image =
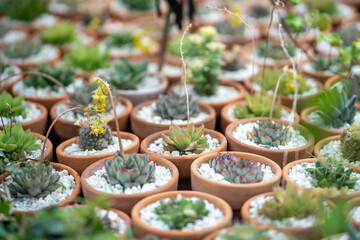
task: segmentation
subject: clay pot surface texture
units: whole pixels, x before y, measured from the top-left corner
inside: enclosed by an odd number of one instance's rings
[[[161,239],[178,240],[198,240],[202,239],[207,235],[212,232],[228,226],[231,224],[232,218],[232,212],[231,208],[225,201],[218,197],[209,194],[193,191],[172,191],[158,194],[150,196],[137,203],[134,207],[131,212],[131,217],[133,222],[133,226],[135,233],[135,235],[141,239],[147,235],[154,235]],[[202,200],[206,200],[210,203],[214,204],[215,207],[222,211],[224,215],[224,219],[216,225],[202,230],[194,231],[166,230],[162,230],[151,227],[140,219],[140,211],[147,206],[162,199],[175,197],[179,194],[183,197],[196,197]]]
[[[87,183],[86,179],[93,175],[97,170],[102,169],[105,165],[106,158],[92,164],[86,168],[81,177],[82,189],[84,196],[85,200],[88,201],[102,195],[109,197],[109,202],[111,207],[122,211],[129,215],[130,213],[136,203],[145,198],[154,195],[158,193],[169,191],[173,191],[177,190],[179,173],[175,165],[163,158],[153,155],[149,155],[149,160],[154,162],[155,164],[163,166],[169,169],[172,175],[172,177],[169,182],[162,186],[153,190],[148,191],[139,193],[129,194],[112,194],[104,192],[97,190]],[[140,157],[143,154],[139,154]]]
[[[225,105],[221,111],[221,117],[220,122],[221,128],[221,132],[224,133],[227,126],[232,123],[236,121],[234,120],[232,120],[228,114],[228,110],[234,106],[240,105],[246,103],[245,100],[242,101]],[[295,112],[294,115],[294,123],[299,124],[300,122],[300,118],[299,114]],[[291,108],[287,107],[283,105],[278,105],[283,109],[284,109],[289,113],[291,112]]]
[[[74,137],[63,142],[56,148],[56,154],[59,162],[69,166],[76,170],[80,174],[84,173],[83,172],[88,166],[101,159],[112,157],[116,151],[112,152],[86,156],[80,155],[73,155],[64,153],[64,149],[74,143],[78,143],[78,137]],[[131,145],[126,148],[124,148],[124,152],[128,154],[131,153],[137,153],[139,148],[139,141],[138,137],[131,133],[121,132],[120,134],[122,139],[129,139],[133,141]],[[117,132],[112,132],[112,136],[117,136]]]
[[[318,92],[316,94],[305,96],[298,96],[296,109],[299,113],[304,109],[317,103],[317,100],[323,89],[323,87],[320,81],[313,79],[311,80],[314,80],[318,88]],[[279,98],[282,105],[286,106],[287,107],[292,108],[294,98],[293,97],[285,96],[278,95],[277,98]],[[246,89],[251,93],[257,91],[253,88],[252,84],[252,81],[249,79],[244,82],[244,84]]]
[[[308,157],[310,157],[313,150],[314,144],[314,138],[312,134],[304,127],[298,124],[293,124],[294,129],[299,130],[302,136],[306,138],[308,142],[304,145],[300,147],[296,148],[286,149],[268,149],[249,145],[238,140],[231,133],[237,128],[239,124],[243,124],[260,121],[264,122],[268,120],[268,118],[249,118],[247,119],[243,119],[232,123],[227,127],[225,131],[225,135],[229,143],[229,150],[234,151],[247,152],[257,154],[268,158],[274,161],[282,168],[285,155],[286,156],[286,163],[288,163],[298,159],[302,159]],[[273,121],[283,124],[287,127],[290,123],[286,121],[277,119],[273,119]],[[287,151],[287,157],[286,155]]]
[[[290,184],[295,187],[299,189],[305,189],[304,187],[300,186],[290,179],[288,174],[289,170],[293,167],[298,164],[307,163],[312,163],[316,161],[316,159],[312,158],[306,158],[308,159],[303,159],[292,162],[286,165],[283,169],[283,176],[284,184]],[[345,166],[348,166],[353,168],[355,173],[360,173],[360,168],[359,166],[351,165],[353,164],[344,163]],[[360,197],[360,192],[355,192],[357,193],[350,194],[343,197],[347,199],[350,198]]]
[[[225,80],[223,80],[219,82],[219,85],[227,86],[235,88],[238,92],[239,90],[239,95],[235,98],[228,100],[217,102],[205,102],[200,100],[199,102],[202,103],[206,104],[212,107],[213,107],[216,112],[217,116],[220,116],[221,112],[221,109],[226,105],[230,103],[236,102],[241,100],[244,99],[245,93],[245,89],[240,83],[233,81]],[[172,85],[167,91],[168,94],[172,92],[173,92],[174,88],[175,87],[179,85]]]
[[[57,135],[61,137],[63,140],[75,137],[79,135],[79,131],[80,127],[76,125],[74,125],[75,121],[68,120],[64,118],[59,118],[55,124],[54,129]],[[120,98],[121,103],[125,106],[125,111],[121,113],[117,113],[117,117],[119,125],[119,128],[124,131],[126,131],[128,127],[128,125],[130,113],[132,109],[132,103],[127,99],[123,97]],[[66,104],[70,102],[68,100],[64,100],[57,103],[52,107],[50,111],[50,115],[51,121],[54,121],[57,116],[58,116],[56,112],[56,108],[62,104]],[[112,130],[116,130],[116,126],[114,117],[109,120],[107,124]]]
[[[258,162],[265,165],[270,167],[275,175],[272,179],[262,182],[258,183],[238,184],[232,183],[230,184],[218,182],[208,179],[200,174],[198,170],[203,163],[209,163],[210,160],[216,158],[217,153],[208,154],[198,158],[192,163],[191,168],[191,176],[192,190],[212,194],[221,198],[230,204],[231,208],[235,210],[240,210],[244,202],[250,198],[258,194],[266,192],[272,191],[273,187],[279,186],[282,173],[280,167],[273,161],[265,157],[258,155],[249,153],[237,152],[227,152],[234,155],[239,158],[249,160],[252,162]],[[224,155],[226,152],[222,152]]]
[[[192,155],[176,156],[170,156],[160,155],[152,152],[148,150],[148,146],[156,140],[162,137],[162,134],[169,135],[169,130],[166,130],[152,134],[144,139],[141,143],[140,147],[140,151],[147,154],[162,157],[173,163],[179,170],[179,175],[181,180],[186,179],[190,179],[190,169],[192,162],[196,159],[200,157],[211,153],[215,153],[227,150],[227,141],[224,135],[216,131],[208,129],[204,129],[204,135],[209,134],[214,138],[218,139],[220,144],[218,147],[211,151],[199,154]]]
[[[249,213],[250,206],[251,202],[258,198],[259,197],[263,196],[265,197],[269,196],[273,196],[273,192],[270,192],[266,193],[260,194],[251,198],[245,202],[241,210],[241,216],[244,222],[247,223],[254,224],[254,225],[270,229],[273,229],[282,232],[288,232],[296,238],[294,239],[303,240],[312,240],[319,239],[320,235],[318,234],[320,234],[319,230],[317,226],[313,226],[304,228],[297,227],[293,228],[284,228],[273,225],[267,223],[263,223],[256,219],[257,218],[252,218]]]
[[[317,157],[321,157],[322,159],[326,159],[320,152],[323,147],[329,143],[329,142],[334,141],[340,140],[341,136],[339,135],[335,136],[333,136],[320,140],[322,141],[317,142],[314,148],[314,155]]]
[[[149,122],[145,120],[138,117],[136,113],[144,107],[153,104],[156,100],[151,100],[138,105],[131,111],[131,124],[132,132],[136,135],[141,139],[143,139],[152,134],[161,131],[169,129],[170,125],[168,124],[161,124]],[[211,129],[215,128],[216,119],[216,115],[215,110],[211,107],[203,103],[199,103],[199,110],[208,113],[209,117],[203,121],[195,122],[194,125],[198,127],[204,124],[205,128]],[[187,126],[187,124],[182,124],[177,126],[183,127]]]
[[[21,75],[16,75],[18,76],[13,76],[17,79],[11,82],[7,83],[4,84],[0,82],[0,92],[4,91],[4,90],[8,92],[8,93],[12,93],[12,89],[15,84],[19,82],[23,79],[23,76]]]
[[[51,141],[49,140],[51,139],[47,139],[46,144],[46,148],[44,154],[44,158],[49,161],[52,162],[53,160],[53,145]],[[43,143],[45,140],[45,136],[37,133],[34,133],[38,139],[40,139]],[[40,149],[42,149],[42,146],[40,146]]]
[[[71,167],[58,163],[50,162],[50,163],[53,167],[55,169],[58,171],[64,170],[64,169],[68,171],[68,173],[74,177],[75,185],[75,187],[71,195],[69,196],[64,200],[60,202],[55,206],[59,207],[63,207],[70,204],[74,202],[76,198],[80,195],[81,189],[81,183],[79,174],[73,169]],[[33,210],[35,211],[14,211],[14,213],[21,213],[32,214],[36,213],[37,210]]]

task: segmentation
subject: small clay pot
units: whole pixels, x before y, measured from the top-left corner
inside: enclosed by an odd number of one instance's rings
[[[289,172],[295,165],[305,163],[313,163],[317,160],[313,158],[306,158],[308,159],[303,159],[292,162],[287,164],[283,169],[283,176],[284,184],[289,184],[299,189],[305,189],[304,187],[300,186],[290,179],[288,172],[289,174]],[[347,166],[352,167],[356,173],[360,173],[360,167],[355,165],[349,164],[345,162],[344,165]],[[358,197],[360,197],[360,192],[356,192],[358,193],[355,193],[344,196],[343,197],[347,199]]]
[[[80,155],[73,155],[64,153],[64,149],[74,143],[78,143],[78,137],[74,137],[63,142],[56,148],[56,154],[59,162],[66,165],[70,166],[74,169],[81,175],[86,168],[93,163],[102,159],[110,157],[114,155],[116,151],[112,152],[86,156]],[[124,153],[137,153],[139,148],[139,141],[138,137],[131,133],[121,132],[120,134],[122,139],[128,139],[132,140],[132,144],[126,148],[124,148]],[[112,136],[117,136],[117,132],[112,132]]]
[[[286,149],[270,149],[254,146],[241,142],[235,138],[231,133],[237,128],[239,124],[243,124],[260,121],[264,122],[268,120],[268,118],[249,118],[247,119],[243,119],[232,123],[227,127],[225,131],[225,135],[229,142],[229,150],[232,151],[247,152],[257,154],[268,158],[276,162],[280,167],[284,167],[284,157],[286,157],[286,163],[288,163],[298,159],[302,159],[308,157],[310,157],[313,150],[314,144],[314,138],[312,134],[304,127],[298,124],[294,124],[291,126],[295,129],[300,131],[301,135],[305,137],[308,142],[304,145],[300,147],[296,148]],[[286,126],[290,126],[290,123],[286,121],[277,119],[273,119],[272,121],[283,124]]]
[[[225,134],[225,130],[228,125],[236,121],[236,120],[231,119],[228,113],[229,108],[231,108],[235,105],[240,105],[245,103],[245,100],[242,100],[242,101],[225,105],[221,111],[220,122],[221,128],[221,132]],[[300,122],[300,116],[295,111],[294,116],[294,123],[299,124]],[[280,106],[281,108],[286,110],[289,114],[291,112],[291,108],[281,105]]]
[[[50,162],[54,161],[53,160],[53,145],[51,141],[49,140],[51,139],[47,139],[46,144],[46,148],[44,154],[44,158]],[[42,141],[43,143],[45,140],[45,136],[38,133],[34,133],[36,137]],[[40,145],[40,149],[42,148]]]
[[[149,161],[153,161],[155,164],[163,166],[170,170],[172,177],[166,184],[157,188],[156,189],[144,192],[131,194],[112,194],[104,192],[97,190],[87,183],[86,179],[93,175],[97,170],[102,169],[105,165],[105,159],[100,160],[92,164],[86,168],[81,177],[82,189],[84,196],[85,200],[88,201],[97,197],[101,195],[109,197],[109,203],[111,207],[122,211],[130,215],[131,210],[137,202],[148,196],[151,196],[158,193],[169,191],[174,191],[177,189],[179,173],[175,165],[168,161],[163,158],[152,155],[149,155]]]
[[[335,141],[340,140],[341,136],[342,135],[336,135],[338,136],[333,136],[326,138],[322,139],[321,141],[317,142],[314,148],[314,155],[317,157],[319,157],[323,159],[327,159],[322,155],[320,153],[321,149],[330,142],[333,141]]]
[[[221,81],[220,81],[219,85],[227,86],[235,88],[239,93],[239,95],[235,98],[228,100],[217,102],[206,102],[199,100],[200,103],[203,103],[208,105],[214,108],[216,112],[217,116],[220,116],[221,110],[224,106],[230,103],[237,102],[240,100],[244,99],[245,93],[245,88],[240,84],[234,81],[223,80]],[[178,85],[172,85],[167,91],[168,94],[172,92],[173,92],[175,87],[178,87]]]
[[[61,137],[64,140],[78,136],[80,127],[75,125],[75,121],[68,120],[63,118],[59,118],[61,119],[58,119],[54,126],[54,129],[57,135]],[[125,111],[117,115],[120,130],[125,131],[127,130],[128,126],[129,119],[130,113],[132,109],[132,103],[127,99],[123,97],[119,97],[121,102],[125,107]],[[54,121],[57,116],[58,116],[56,112],[56,108],[62,104],[68,104],[70,100],[62,100],[54,105],[51,109],[50,111],[50,115],[51,121]],[[108,125],[112,130],[116,130],[115,118],[113,117],[108,121]]]
[[[287,228],[277,227],[277,226],[266,223],[261,222],[257,219],[256,218],[252,218],[249,213],[250,207],[251,202],[258,198],[262,196],[264,197],[273,196],[273,192],[270,192],[266,193],[260,194],[251,198],[245,202],[241,210],[241,216],[244,222],[256,225],[257,226],[269,229],[273,229],[278,231],[281,232],[288,232],[296,238],[294,239],[302,240],[306,240],[313,239],[311,240],[319,239],[320,235],[320,231],[318,227],[319,226],[314,226],[302,228],[301,227]]]
[[[112,47],[111,49],[110,47],[109,54],[110,59],[114,60],[115,59],[126,59],[130,61],[139,61],[145,58],[155,58],[158,54],[160,50],[160,45],[154,39],[155,45],[151,50],[149,53],[144,53],[140,52],[132,51],[126,54],[120,54],[116,51],[112,51]]]
[[[344,81],[339,77],[341,76],[335,75],[327,79],[324,85],[324,90],[329,91],[330,91],[331,87],[336,83],[340,81]]]
[[[156,140],[162,137],[163,134],[168,135],[170,130],[166,130],[152,134],[145,138],[141,143],[140,147],[140,151],[147,154],[162,157],[173,163],[178,168],[181,180],[186,179],[190,179],[190,167],[193,161],[198,158],[205,155],[212,153],[216,153],[222,151],[227,151],[227,141],[224,135],[216,131],[208,129],[204,129],[204,135],[209,134],[214,138],[218,139],[220,144],[218,147],[211,151],[199,154],[179,156],[170,156],[160,155],[152,152],[148,150],[148,146]]]
[[[4,91],[4,90],[8,92],[8,93],[12,93],[12,89],[13,85],[14,85],[18,82],[20,82],[23,78],[23,76],[21,74],[19,75],[14,76],[15,80],[8,83],[2,84],[4,83],[0,82],[0,92]],[[14,66],[11,67],[17,68],[20,73],[21,71],[22,70],[18,67],[14,65]],[[1,78],[1,74],[0,76]]]
[[[136,236],[140,239],[148,235],[154,235],[161,239],[178,240],[184,240],[188,239],[195,240],[200,240],[207,235],[212,232],[221,229],[230,225],[232,220],[232,211],[229,205],[225,201],[218,197],[205,193],[198,192],[192,191],[172,191],[149,196],[136,204],[131,212],[131,217],[133,222],[133,226]],[[170,230],[162,230],[151,227],[140,219],[140,211],[147,206],[158,201],[162,199],[176,197],[179,193],[181,196],[190,198],[192,197],[196,197],[202,200],[206,200],[210,203],[214,204],[214,206],[223,212],[224,219],[214,226],[200,230],[192,231]]]
[[[218,182],[208,179],[200,174],[198,170],[203,163],[209,163],[210,160],[216,158],[217,153],[207,154],[203,156],[198,158],[192,163],[191,168],[191,180],[192,190],[197,191],[208,193],[219,197],[226,201],[235,210],[240,210],[244,202],[250,198],[261,193],[272,191],[273,188],[279,186],[281,177],[281,168],[273,161],[265,157],[258,155],[249,153],[237,152],[228,152],[233,155],[239,158],[249,160],[252,162],[256,162],[263,164],[270,167],[275,175],[272,179],[262,182],[258,183],[238,184],[230,183],[232,184]],[[227,152],[222,152],[223,155]]]
[[[297,99],[297,107],[296,105],[297,112],[300,112],[307,107],[308,107],[312,106],[316,104],[317,100],[323,89],[323,87],[320,81],[313,79],[312,80],[316,83],[318,90],[319,91],[315,94],[310,95],[306,96],[298,96]],[[279,98],[282,105],[292,108],[294,97],[278,95],[277,98]],[[253,85],[250,79],[244,82],[245,88],[251,93],[257,91],[253,88],[252,84]]]
[[[300,72],[302,72],[306,75],[314,79],[316,79],[324,83],[324,88],[326,91],[326,80],[335,75],[333,74],[335,73],[324,71],[317,71],[313,69],[309,70],[307,66],[310,64],[310,61],[306,61],[306,62],[300,65],[299,64],[299,68]]]
[[[131,111],[131,124],[132,132],[141,139],[143,139],[148,136],[159,131],[168,130],[170,126],[169,124],[160,124],[149,122],[145,120],[138,117],[137,112],[144,107],[153,104],[156,100],[152,100],[145,102],[138,105]],[[216,119],[216,115],[215,110],[211,107],[203,103],[199,103],[200,110],[205,112],[209,114],[209,117],[205,120],[194,123],[197,128],[203,124],[204,124],[205,128],[211,129],[215,128]],[[181,124],[180,127],[184,127],[188,124]]]

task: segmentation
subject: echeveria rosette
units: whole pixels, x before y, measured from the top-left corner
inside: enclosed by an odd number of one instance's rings
[[[283,124],[274,122],[273,122],[269,120],[265,122],[258,121],[258,127],[253,126],[253,131],[250,137],[255,143],[260,144],[261,144],[266,147],[277,147],[285,143],[287,139],[287,136],[289,129],[284,126]]]

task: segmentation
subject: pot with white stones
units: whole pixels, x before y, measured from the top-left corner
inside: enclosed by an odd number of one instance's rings
[[[165,76],[169,82],[169,85],[171,85],[179,83],[181,79],[182,74],[182,70],[181,66],[176,65],[167,63],[164,63],[160,72],[158,70],[158,65],[157,58],[153,58],[152,60],[151,58],[148,66],[148,70],[150,74],[154,74],[158,73]]]
[[[313,176],[308,170],[316,168],[315,163],[317,159],[311,158],[299,160],[290,163],[285,166],[283,170],[283,177],[285,184],[290,184],[300,189],[313,188],[318,188],[314,185],[317,180]],[[345,170],[346,170],[352,167],[353,171],[350,176],[349,180],[357,178],[353,188],[347,189],[345,198],[352,198],[360,196],[360,167],[344,163]],[[323,159],[319,161],[324,161]]]
[[[72,138],[77,136],[79,132],[80,127],[73,124],[84,116],[76,112],[69,112],[58,119],[54,126],[54,129],[57,135],[61,137],[64,140]],[[129,100],[124,97],[120,97],[120,101],[116,105],[117,120],[119,124],[119,129],[127,130],[130,113],[132,109],[132,104]],[[69,100],[60,101],[53,106],[50,111],[50,115],[51,121],[54,121],[56,117],[62,113],[70,108]],[[113,111],[111,108],[110,111],[105,113],[109,119],[108,124],[111,129],[115,129],[115,121]]]
[[[165,151],[164,146],[165,144],[162,139],[162,135],[169,135],[169,130],[166,130],[152,134],[145,138],[141,143],[140,147],[140,151],[147,154],[162,157],[173,163],[177,168],[179,170],[180,180],[184,180],[190,179],[190,167],[193,161],[198,158],[204,155],[211,153],[225,151],[227,150],[227,141],[224,135],[216,131],[208,129],[205,129],[203,135],[206,140],[209,146],[200,153],[196,154],[192,152],[169,151]]]
[[[150,196],[137,203],[134,207],[131,213],[135,235],[141,239],[147,235],[154,235],[162,239],[181,240],[190,239],[195,240],[199,240],[212,232],[228,226],[231,224],[232,218],[232,211],[230,206],[225,201],[218,197],[205,193],[193,191],[171,191]],[[193,218],[187,225],[178,222],[178,224],[173,224],[174,219],[168,213],[167,209],[172,209],[176,211],[182,211],[178,205],[180,201],[187,202],[191,207],[196,203],[201,206],[201,214],[190,208],[185,212],[183,217],[186,218],[186,214],[192,214]],[[171,200],[174,205],[168,207]],[[166,216],[168,220],[164,220]]]
[[[36,211],[46,207],[55,206],[61,207],[68,205],[74,201],[80,194],[81,189],[80,182],[80,176],[76,171],[69,167],[59,163],[49,163],[52,168],[52,173],[60,176],[58,182],[60,185],[54,190],[49,193],[45,196],[31,196],[15,197],[15,195],[12,196],[12,207],[15,213],[35,213]],[[0,185],[0,189],[4,190],[4,183],[8,186],[14,182],[10,172],[6,172],[3,176],[5,177],[5,181]]]
[[[161,131],[169,129],[170,124],[173,123],[181,127],[185,127],[187,123],[187,120],[170,120],[162,118],[159,114],[156,113],[156,105],[158,100],[151,100],[146,102],[145,102],[138,105],[132,110],[130,119],[131,123],[132,132],[136,135],[141,139],[143,139],[152,134]],[[206,104],[199,103],[199,112],[196,117],[191,117],[190,121],[195,123],[196,128],[203,124],[206,128],[211,129],[215,129],[216,118],[216,114],[214,109]]]
[[[236,121],[240,120],[242,119],[237,118],[234,112],[234,110],[237,106],[242,104],[246,104],[246,101],[239,101],[241,102],[232,103],[225,105],[221,111],[220,126],[221,124],[221,132],[225,133],[225,130],[228,125]],[[281,109],[281,118],[279,119],[298,124],[300,123],[300,117],[297,113],[291,114],[291,109],[283,105],[278,105]]]
[[[37,138],[36,142],[34,143],[39,144],[40,149],[34,150],[29,153],[25,152],[25,157],[28,159],[40,159],[41,154],[41,150],[43,146],[45,140],[45,136],[42,135],[37,133],[34,133]],[[54,161],[53,160],[53,145],[49,138],[48,140],[47,138],[44,154],[44,159],[48,160],[50,162]]]
[[[275,187],[279,186],[281,177],[281,168],[273,161],[265,157],[255,154],[239,152],[223,152],[217,153],[207,154],[196,159],[191,166],[191,182],[192,190],[212,194],[221,198],[230,204],[233,210],[240,210],[244,202],[250,198],[258,194],[270,191]],[[243,170],[245,174],[237,174],[238,177],[233,178],[226,174],[225,172],[229,173],[227,168],[232,166],[236,167],[239,171]],[[249,166],[247,161],[251,161],[251,165]],[[240,165],[239,161],[244,161]],[[220,174],[223,170],[224,174]]]
[[[229,150],[234,151],[247,152],[257,154],[268,158],[276,162],[281,168],[287,163],[299,159],[310,157],[314,146],[314,137],[306,128],[298,124],[291,124],[285,120],[273,119],[272,123],[282,124],[284,128],[286,127],[288,130],[287,136],[285,141],[277,146],[268,146],[261,143],[256,143],[251,137],[255,127],[259,127],[259,122],[263,123],[270,119],[266,118],[249,118],[247,119],[243,119],[230,124],[226,129],[225,135],[229,142]]]
[[[130,214],[131,210],[137,202],[148,196],[167,191],[173,191],[177,190],[179,173],[175,165],[163,158],[151,155],[148,155],[148,164],[154,166],[154,178],[150,181],[142,185],[123,187],[121,184],[113,185],[107,180],[108,174],[106,170],[106,163],[107,159],[103,159],[94,163],[85,169],[81,177],[83,195],[87,201],[102,195],[109,197],[109,203],[111,207],[125,212],[125,213]],[[137,154],[141,158],[144,154]],[[112,156],[107,158],[114,158],[114,154]]]
[[[207,104],[215,109],[217,116],[220,116],[221,109],[227,104],[238,101],[243,99],[245,95],[245,91],[244,87],[240,84],[233,81],[224,80],[220,81],[215,94],[211,96],[199,96],[193,89],[193,84],[187,84],[188,94],[194,98],[194,99],[198,99],[200,103],[204,103]],[[180,90],[181,88],[182,94],[185,94],[185,91],[181,85],[175,85],[170,87],[167,91],[167,93],[175,92],[179,94]]]
[[[5,32],[5,34],[0,37],[0,48],[3,48],[7,46],[13,44],[11,43],[16,43],[24,41],[28,38],[28,34],[27,31],[22,30],[10,29],[10,28],[6,31],[7,26],[8,27],[11,27],[5,24],[4,28]]]
[[[78,142],[79,137],[71,138],[61,143],[56,149],[56,154],[59,162],[66,165],[71,167],[77,171],[81,175],[86,168],[95,162],[108,157],[114,155],[116,151],[119,151],[119,144],[116,132],[112,132],[112,144],[110,144],[105,148],[101,150],[94,150],[96,149],[88,150],[82,150]],[[138,152],[140,142],[138,137],[131,133],[123,132],[120,133],[122,140],[121,140],[125,153],[134,153]]]
[[[349,201],[348,205],[349,207],[350,213],[349,211],[349,216],[355,227],[359,230],[360,230],[360,196]]]
[[[10,93],[12,90],[13,85],[22,80],[22,75],[16,75],[12,77],[11,77],[5,81],[0,81],[0,92],[5,90]],[[21,71],[21,69],[15,65],[9,65],[2,68],[0,75],[0,80],[5,78],[13,74],[19,74]]]

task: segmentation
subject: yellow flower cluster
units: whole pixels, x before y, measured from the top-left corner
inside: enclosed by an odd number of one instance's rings
[[[142,30],[134,32],[132,35],[133,41],[134,42],[133,45],[136,49],[140,50],[141,52],[147,54],[151,52],[155,45],[155,43],[150,37],[146,36],[147,34],[147,32],[146,31],[142,29]]]
[[[286,90],[289,91],[293,91],[291,92],[295,91],[295,85],[293,81],[289,82],[286,82]],[[291,69],[286,66],[284,69],[287,70],[287,73],[292,76],[293,76],[293,69]],[[302,75],[298,74],[297,75],[297,80],[300,81],[302,80]]]
[[[241,19],[240,19],[237,17],[233,16],[231,19],[231,25],[234,27],[239,27],[242,23]],[[231,10],[234,14],[238,14],[241,18],[242,13],[241,8],[238,6],[234,7]]]

